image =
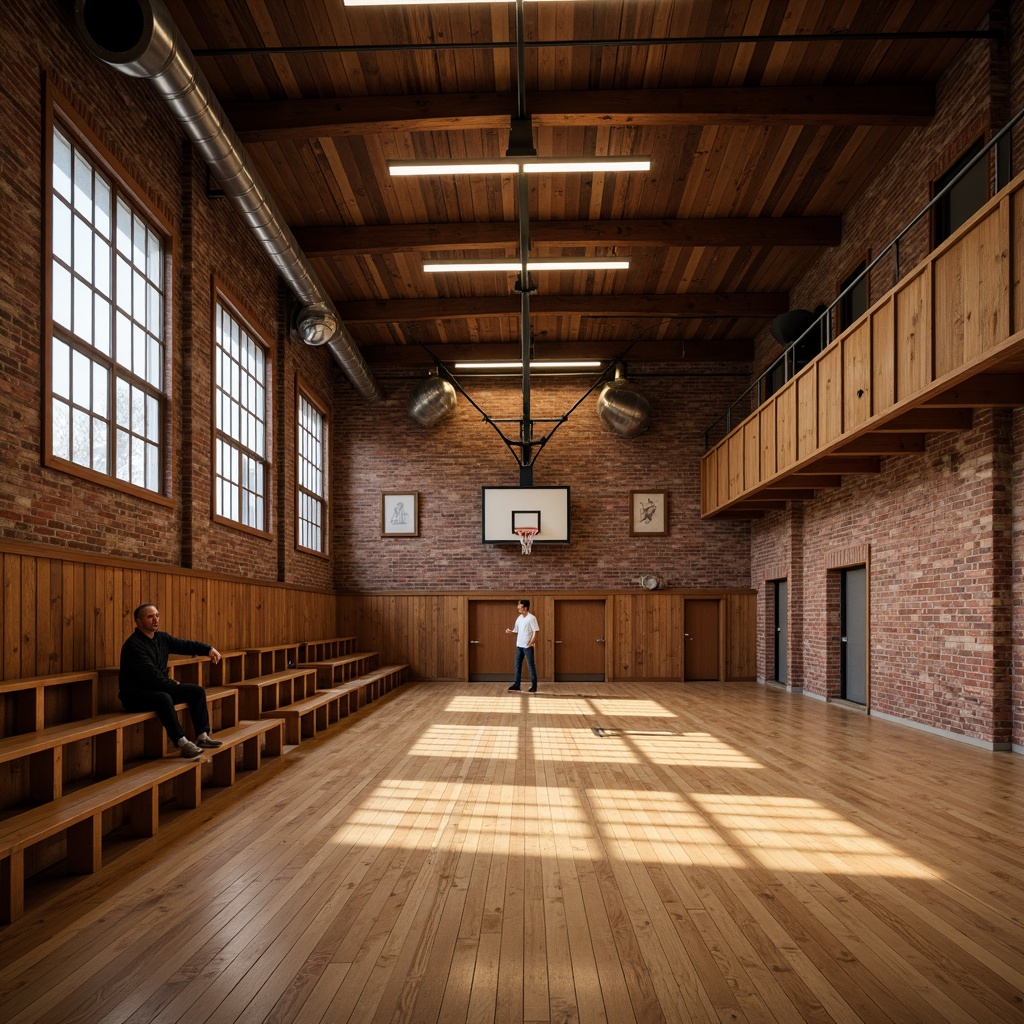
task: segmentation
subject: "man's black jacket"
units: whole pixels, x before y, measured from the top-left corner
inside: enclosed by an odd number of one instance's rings
[[[165,632],[157,631],[152,639],[137,628],[124,643],[121,650],[119,680],[119,692],[123,693],[144,690],[164,690],[175,684],[167,675],[168,654],[207,655],[211,649],[210,645],[195,641],[178,639]]]

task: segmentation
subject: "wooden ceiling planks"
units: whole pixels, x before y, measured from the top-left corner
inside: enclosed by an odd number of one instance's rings
[[[531,178],[529,196],[535,254],[621,254],[633,261],[628,273],[567,273],[539,275],[533,327],[550,345],[623,343],[641,333],[683,341],[701,339],[702,358],[719,339],[737,353],[764,327],[773,307],[836,235],[826,231],[815,248],[810,217],[839,217],[913,126],[928,123],[935,80],[963,44],[956,39],[867,39],[783,41],[770,36],[836,32],[977,30],[990,4],[979,0],[844,0],[831,4],[802,0],[701,0],[606,3],[528,4],[525,15],[526,96],[538,151],[546,155],[644,153],[654,161],[650,174],[609,173]],[[181,30],[244,139],[259,173],[299,237],[309,236],[314,267],[342,309],[356,310],[352,336],[376,356],[396,346],[418,352],[417,342],[484,347],[515,344],[518,334],[514,275],[486,274],[456,279],[422,274],[423,255],[514,256],[518,245],[514,178],[391,179],[387,160],[504,154],[516,98],[515,17],[513,4],[346,9],[341,0],[166,0]],[[766,241],[743,236],[742,225],[796,217]],[[686,225],[696,220],[713,222],[723,235],[702,238]],[[616,233],[563,231],[572,224],[592,224]],[[242,53],[240,48],[314,47],[306,50]],[[498,226],[504,234],[488,241],[472,232]],[[666,224],[669,234],[644,236],[644,225]],[[402,238],[405,225],[435,233]],[[367,245],[345,244],[346,231]],[[204,57],[205,49],[233,51]]]

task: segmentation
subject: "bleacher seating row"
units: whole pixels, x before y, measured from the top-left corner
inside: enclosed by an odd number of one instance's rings
[[[26,884],[34,875],[63,862],[69,874],[90,874],[101,866],[105,836],[155,836],[163,808],[194,809],[200,805],[204,788],[232,786],[238,771],[255,772],[266,758],[279,757],[406,681],[408,665],[377,666],[377,652],[356,652],[353,637],[224,652],[218,666],[205,657],[173,657],[168,672],[175,681],[204,685],[214,734],[224,744],[197,761],[184,761],[172,747],[155,713],[124,711],[119,704],[117,668],[0,681],[0,924],[11,923],[24,913]],[[179,716],[185,725],[186,705],[178,705]]]

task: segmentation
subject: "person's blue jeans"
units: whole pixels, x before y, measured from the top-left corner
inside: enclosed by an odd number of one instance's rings
[[[531,686],[536,689],[537,683],[537,675],[535,665],[535,657],[533,647],[521,647],[517,646],[516,651],[514,685],[519,686],[521,682],[523,658],[525,658],[530,676],[531,680]]]

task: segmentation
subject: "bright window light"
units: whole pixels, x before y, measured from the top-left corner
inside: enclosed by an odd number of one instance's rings
[[[544,259],[528,259],[527,271],[611,270],[623,270],[629,268],[629,261],[625,259],[589,258],[558,258]],[[470,261],[450,260],[425,262],[422,269],[427,273],[477,272],[520,272],[522,265],[520,260],[476,260]]]

